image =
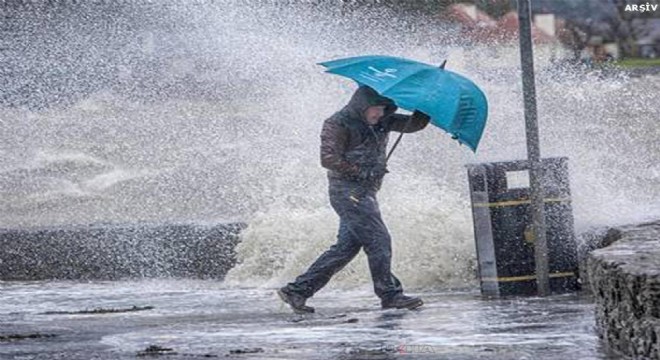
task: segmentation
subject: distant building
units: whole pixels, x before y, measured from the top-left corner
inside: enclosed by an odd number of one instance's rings
[[[496,59],[501,59],[503,63],[510,63],[515,60],[511,56],[518,56],[516,52],[511,51],[511,46],[517,46],[519,39],[519,24],[517,12],[513,11],[509,12],[497,19],[493,18],[473,5],[462,3],[450,6],[444,15],[446,20],[456,23],[460,29],[459,34],[471,44],[478,45],[486,45],[490,56]],[[532,30],[532,40],[535,46],[535,58],[540,65],[568,57],[569,53],[557,34],[564,32],[562,21],[558,21],[553,14],[536,14],[533,19]]]
[[[651,37],[646,37],[637,41],[638,52],[641,57],[648,58],[656,58],[660,57],[660,41]]]
[[[462,3],[450,6],[448,12],[448,20],[456,22],[460,26],[462,35],[466,38],[478,43],[490,44],[495,43],[504,43],[518,40],[518,16],[516,12],[512,11],[495,20],[484,12],[478,9],[475,5]],[[534,22],[532,25],[532,38],[535,44],[559,44],[559,41],[555,35],[557,32],[555,19],[553,14],[539,14],[534,16]]]
[[[645,25],[645,31],[640,31],[640,36],[636,43],[638,55],[647,58],[656,58],[660,57],[660,19],[650,19],[642,23]]]

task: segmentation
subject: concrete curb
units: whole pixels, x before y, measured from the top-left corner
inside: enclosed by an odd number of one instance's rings
[[[241,223],[205,225],[191,224],[104,224],[26,229],[0,229],[0,280],[11,281],[50,280],[58,279],[77,280],[114,280],[128,278],[173,277],[204,278],[222,279],[226,273],[236,262],[235,247],[239,241],[239,232],[247,226]]]

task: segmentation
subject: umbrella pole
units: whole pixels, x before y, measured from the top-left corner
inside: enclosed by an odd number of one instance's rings
[[[549,272],[547,248],[545,216],[543,198],[543,188],[541,182],[541,168],[535,87],[533,55],[531,32],[531,15],[530,0],[518,0],[519,32],[523,88],[528,160],[530,167],[531,207],[534,237],[535,267],[537,290],[539,296],[545,296],[549,294]]]
[[[400,134],[390,150],[386,158],[386,165],[388,161],[393,152],[401,140],[404,133],[408,128],[411,122],[412,116],[413,115],[409,115],[411,116],[406,122],[401,133]],[[444,62],[443,65],[444,67]]]
[[[401,132],[397,139],[390,150],[386,158],[386,163],[388,162],[390,157],[395,149],[399,143],[403,135],[403,132]],[[406,126],[407,128],[407,125]]]

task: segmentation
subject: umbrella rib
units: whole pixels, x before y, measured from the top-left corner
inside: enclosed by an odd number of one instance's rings
[[[432,69],[419,69],[414,72],[398,80],[392,84],[388,86],[387,87],[387,88],[383,90],[381,95],[386,96],[385,93],[396,86],[400,83],[408,79],[413,76],[418,74],[424,71],[428,71]]]

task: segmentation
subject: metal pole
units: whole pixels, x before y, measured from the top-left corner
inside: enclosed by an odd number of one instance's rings
[[[519,33],[522,71],[524,103],[524,110],[526,126],[527,150],[530,169],[531,205],[535,250],[535,267],[538,296],[545,296],[549,294],[549,270],[547,252],[547,247],[543,189],[541,185],[541,170],[535,87],[533,55],[531,32],[531,15],[530,0],[518,0]]]

